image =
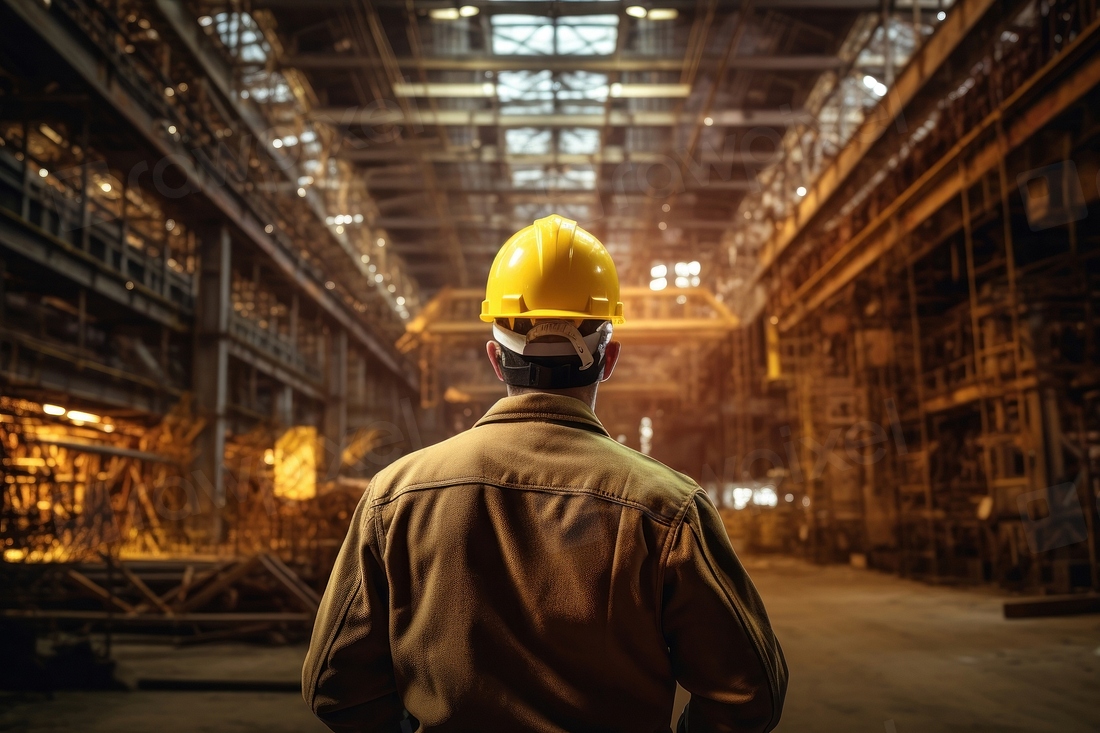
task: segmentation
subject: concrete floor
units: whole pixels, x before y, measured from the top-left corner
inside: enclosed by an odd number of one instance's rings
[[[746,562],[769,607],[791,668],[791,683],[780,733],[1013,733],[1094,733],[1100,730],[1100,616],[1008,622],[1001,617],[1001,598],[991,592],[932,587],[880,574],[840,567],[820,568],[787,559],[751,559]],[[63,692],[52,697],[0,694],[0,731],[47,733],[77,730],[87,733],[308,733],[324,731],[295,693],[161,692]],[[161,646],[118,646],[117,653],[121,678],[207,678],[296,681],[303,649],[225,645],[176,650]]]

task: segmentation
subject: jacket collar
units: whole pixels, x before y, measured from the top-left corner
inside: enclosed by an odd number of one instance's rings
[[[496,422],[512,422],[535,421],[569,423],[575,426],[595,431],[610,437],[607,431],[589,406],[576,398],[542,392],[532,392],[503,398],[496,402],[474,427]]]

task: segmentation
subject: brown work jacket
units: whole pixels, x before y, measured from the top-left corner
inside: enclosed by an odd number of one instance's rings
[[[586,403],[542,392],[502,398],[471,430],[396,461],[375,477],[356,511],[321,604],[303,671],[303,697],[332,731],[387,733],[393,731],[519,733],[668,733],[677,681],[692,695],[678,728],[691,733],[770,731],[779,721],[787,680],[786,665],[761,600],[733,550],[719,516],[703,490],[689,478],[611,438]]]

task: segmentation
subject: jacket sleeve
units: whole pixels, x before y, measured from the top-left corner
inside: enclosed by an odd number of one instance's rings
[[[778,725],[787,683],[787,667],[779,644],[773,633],[761,599],[734,552],[716,509],[701,490],[695,493],[669,539],[664,571],[662,623],[676,679],[692,696],[679,721],[678,733],[766,733]]]
[[[388,592],[376,542],[368,491],[358,505],[321,601],[303,669],[302,685],[303,697],[317,716],[333,731],[340,733],[400,733],[404,709],[396,688],[390,652],[388,626]]]

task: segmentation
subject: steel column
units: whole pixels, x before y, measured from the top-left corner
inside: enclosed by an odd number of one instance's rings
[[[193,363],[195,400],[198,413],[207,422],[197,440],[198,450],[195,469],[203,486],[212,488],[213,513],[212,538],[216,543],[224,539],[221,511],[225,503],[224,459],[227,422],[229,344],[228,335],[229,314],[231,307],[231,241],[228,228],[223,224],[208,229],[200,234],[199,246],[200,250],[199,292],[196,304],[196,329],[194,359]]]

